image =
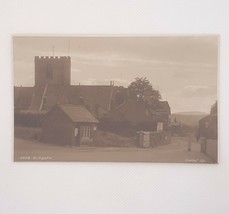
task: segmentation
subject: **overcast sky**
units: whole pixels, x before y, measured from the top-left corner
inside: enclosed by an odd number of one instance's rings
[[[154,88],[160,91],[163,99],[168,101],[171,107],[172,112],[195,111],[209,112],[211,106],[217,99],[218,40],[218,36],[160,36],[144,37],[140,36],[136,37],[14,37],[13,41],[14,59],[14,84],[18,86],[34,86],[34,56],[53,56],[52,48],[54,45],[54,56],[71,56],[71,75],[72,84],[101,85],[106,85],[110,83],[110,80],[114,80],[116,85],[121,85],[126,87],[137,77],[147,77],[152,84]]]

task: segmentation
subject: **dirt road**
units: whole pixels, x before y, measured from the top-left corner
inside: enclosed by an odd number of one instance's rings
[[[21,139],[15,138],[15,146],[14,161],[59,161],[90,162],[142,162],[165,163],[214,163],[214,160],[202,153],[198,152],[188,152],[188,141],[184,138],[179,138],[177,137],[172,139],[172,143],[170,144],[153,148],[124,147],[106,147],[108,148],[100,147],[64,147],[53,145],[49,145],[39,142],[26,141]]]

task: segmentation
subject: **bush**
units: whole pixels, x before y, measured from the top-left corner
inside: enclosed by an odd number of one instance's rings
[[[41,136],[42,132],[40,128],[31,128],[19,126],[16,126],[14,129],[14,136],[18,138],[34,141],[39,141],[41,140]]]
[[[41,122],[45,115],[45,112],[37,112],[21,111],[15,111],[14,114],[14,124],[17,125],[28,127],[39,127],[41,126]]]

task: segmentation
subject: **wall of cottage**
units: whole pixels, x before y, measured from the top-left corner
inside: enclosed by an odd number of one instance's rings
[[[46,143],[50,143],[60,145],[72,145],[73,141],[74,129],[74,125],[59,108],[56,108],[43,120],[42,125],[42,141]]]

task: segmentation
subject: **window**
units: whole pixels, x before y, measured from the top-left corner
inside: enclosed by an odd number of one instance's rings
[[[163,131],[163,123],[162,122],[158,122],[157,125],[157,131]]]
[[[76,137],[78,134],[78,128],[75,128],[75,133],[74,133]]]
[[[90,126],[82,126],[82,137],[86,138],[90,138],[91,137],[90,132]]]

